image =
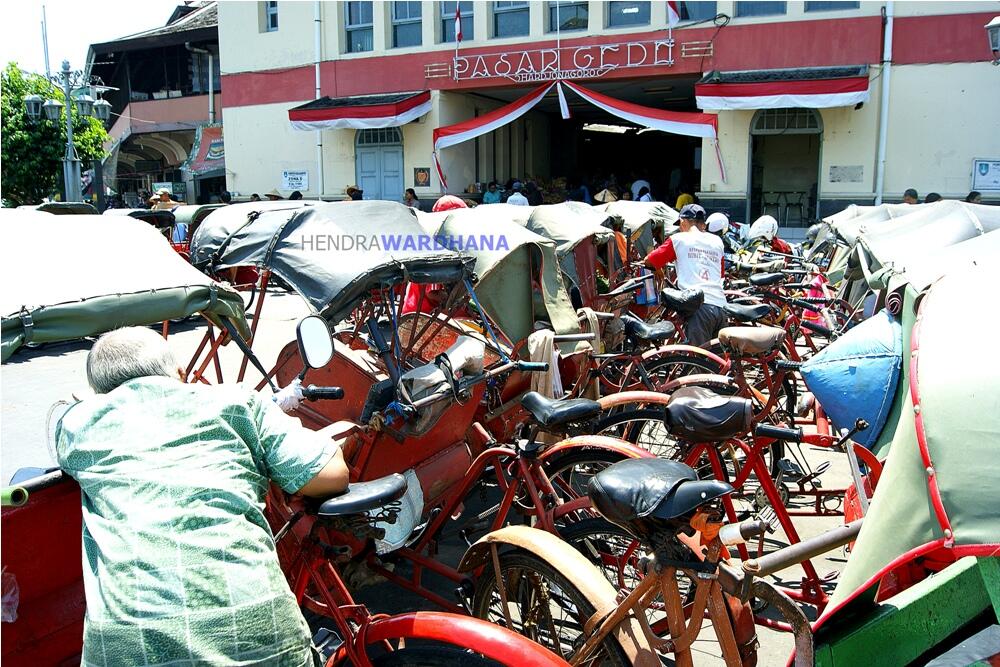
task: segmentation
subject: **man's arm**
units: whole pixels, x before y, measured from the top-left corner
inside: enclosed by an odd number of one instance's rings
[[[649,253],[646,257],[644,261],[645,266],[652,269],[662,269],[666,264],[676,261],[676,253],[671,239],[667,239],[667,241]]]
[[[342,451],[339,447],[334,454],[318,474],[317,474],[298,490],[300,494],[312,497],[328,497],[342,492],[348,488],[349,475],[347,467],[343,459]]]

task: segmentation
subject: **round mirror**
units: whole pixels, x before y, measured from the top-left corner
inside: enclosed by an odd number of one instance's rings
[[[300,355],[309,368],[321,368],[329,362],[333,355],[333,342],[326,321],[318,315],[310,315],[300,321],[297,328],[297,336]]]

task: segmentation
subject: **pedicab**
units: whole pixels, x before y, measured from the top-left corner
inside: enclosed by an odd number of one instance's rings
[[[48,202],[38,205],[27,205],[19,206],[18,209],[25,210],[32,210],[49,213],[56,215],[96,215],[100,212],[93,205],[88,202]]]
[[[560,503],[552,479],[575,466],[600,465],[645,453],[615,439],[580,436],[545,447],[533,435],[543,428],[555,430],[574,419],[594,415],[602,408],[594,401],[562,407],[541,399],[527,408],[535,420],[525,441],[509,446],[500,444],[475,421],[489,387],[503,385],[512,371],[542,371],[547,365],[518,360],[496,335],[497,321],[482,307],[474,289],[474,258],[435,245],[410,208],[391,202],[365,201],[322,204],[311,208],[264,211],[237,228],[214,225],[214,214],[205,220],[191,244],[195,264],[213,272],[247,264],[279,276],[334,330],[331,361],[300,376],[303,383],[343,386],[344,399],[300,406],[295,413],[312,429],[334,425],[344,439],[343,450],[354,481],[363,482],[400,472],[409,482],[400,517],[373,546],[370,534],[340,529],[279,491],[272,494],[268,510],[275,529],[291,524],[278,548],[284,564],[293,561],[318,530],[326,544],[336,544],[342,562],[353,561],[449,610],[462,607],[427,588],[423,580],[427,571],[467,586],[467,576],[433,557],[444,526],[460,519],[462,530],[477,532],[504,524],[519,513],[554,531],[556,523],[586,510],[586,501]],[[283,349],[267,375],[285,387],[298,378],[303,364],[294,341]],[[484,513],[466,512],[469,499],[478,497],[484,478],[497,485],[504,498]],[[312,590],[304,592],[307,606],[321,615],[328,606]],[[393,563],[405,563],[412,573],[406,577],[393,569]]]
[[[210,204],[208,205],[181,205],[172,210],[175,218],[175,225],[184,225],[184,234],[171,235],[171,245],[181,256],[190,261],[190,253],[189,248],[191,239],[201,222],[211,213],[225,204]]]
[[[149,325],[199,313],[241,345],[249,333],[241,297],[228,286],[212,281],[168,248],[153,228],[126,220],[91,217],[66,220],[35,212],[0,211],[0,222],[10,223],[6,237],[13,247],[33,247],[42,239],[62,239],[49,248],[49,257],[77,280],[60,280],[27,253],[11,253],[6,268],[19,277],[16,290],[5,290],[2,306],[3,361],[25,344],[74,340],[119,327]],[[81,554],[81,491],[74,480],[57,469],[18,471],[3,495],[2,523],[3,613],[1,656],[5,664],[29,666],[80,662],[85,608]],[[423,612],[375,616],[352,600],[342,581],[324,570],[311,551],[312,559],[297,563],[312,577],[324,579],[323,589],[344,621],[334,632],[321,632],[315,640],[330,656],[328,666],[350,661],[352,665],[389,664],[452,664],[456,659],[477,664],[523,664],[566,665],[555,656],[501,628],[463,616]],[[358,521],[358,511],[391,505],[406,483],[396,476],[354,486],[345,493],[320,504],[322,511],[336,514],[340,520]]]

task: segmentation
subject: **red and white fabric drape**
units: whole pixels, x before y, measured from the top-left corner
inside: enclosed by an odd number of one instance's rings
[[[867,76],[805,80],[786,80],[760,82],[700,83],[695,86],[696,101],[699,108],[705,110],[752,110],[796,107],[803,108],[828,108],[855,105],[869,100],[869,80]]]
[[[336,129],[368,129],[398,127],[417,119],[429,112],[432,107],[430,91],[416,92],[389,96],[372,96],[334,100],[323,98],[289,110],[289,119],[293,129],[306,131]],[[339,103],[346,100],[351,103]]]

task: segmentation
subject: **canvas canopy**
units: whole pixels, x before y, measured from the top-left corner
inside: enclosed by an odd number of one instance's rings
[[[904,407],[894,415],[897,422],[882,474],[857,541],[819,626],[835,625],[842,609],[871,603],[875,585],[887,571],[927,553],[944,558],[996,554],[1000,544],[1000,516],[996,511],[995,486],[1000,474],[1000,376],[1000,349],[984,341],[982,333],[1000,327],[1000,310],[982,306],[982,286],[996,284],[1000,271],[994,264],[950,272],[933,285],[919,301],[920,319],[904,318],[904,326],[915,324],[904,342],[904,368],[909,368],[908,380],[900,382],[899,394]]]
[[[676,224],[678,213],[672,208],[660,202],[645,202],[620,200],[594,207],[620,219],[623,223],[623,230],[627,233],[638,253],[644,256],[655,247],[654,230],[659,230],[660,236],[667,236],[670,227]]]
[[[126,326],[150,324],[202,312],[219,325],[223,318],[233,323],[242,336],[250,333],[243,312],[243,301],[238,293],[211,280],[180,257],[154,227],[127,216],[55,216],[45,213],[17,210],[2,210],[0,216],[8,251],[5,255],[5,273],[12,278],[0,295],[0,312],[2,316],[2,358],[5,362],[19,347],[27,343],[42,343],[72,340]],[[37,253],[44,249],[44,258]]]
[[[478,277],[476,292],[483,308],[512,343],[525,339],[533,331],[535,319],[547,319],[557,333],[577,333],[579,329],[577,317],[560,276],[555,242],[539,235],[512,221],[508,215],[509,209],[521,209],[526,207],[492,205],[468,209],[458,209],[441,213],[421,214],[420,219],[426,231],[447,240],[465,242],[462,251],[475,259],[475,270]],[[541,302],[534,303],[533,283],[536,278],[541,289]]]
[[[310,206],[265,208],[251,215],[230,215],[227,208],[214,212],[203,221],[192,239],[192,261],[199,267],[211,266],[214,270],[250,265],[267,268],[287,282],[312,308],[334,322],[342,320],[369,289],[384,284],[396,284],[407,280],[418,283],[451,283],[472,277],[473,258],[445,249],[432,249],[432,240],[418,222],[412,209],[398,203],[383,201],[344,201]]]
[[[557,254],[562,270],[572,283],[580,284],[573,250],[584,240],[591,239],[598,245],[606,242],[614,236],[610,227],[613,217],[604,211],[580,202],[565,202],[560,204],[536,206],[525,223],[528,230],[555,242]]]
[[[40,211],[57,215],[95,215],[99,213],[97,209],[91,204],[87,202],[48,202],[37,205],[26,205],[18,207],[19,209]]]

